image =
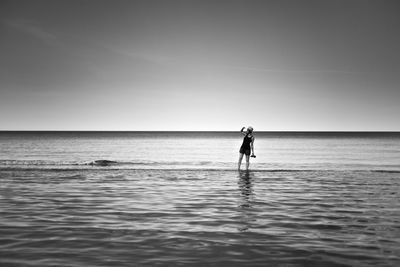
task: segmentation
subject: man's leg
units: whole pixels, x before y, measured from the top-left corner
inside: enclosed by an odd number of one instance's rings
[[[250,155],[246,155],[246,170],[249,170],[249,165]]]
[[[242,160],[244,154],[240,153],[239,155],[238,166],[238,170],[240,170],[240,168]]]

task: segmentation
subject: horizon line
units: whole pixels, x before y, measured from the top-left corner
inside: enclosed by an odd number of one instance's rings
[[[164,132],[173,132],[177,133],[180,132],[184,133],[197,132],[220,132],[233,133],[240,132],[240,130],[232,131],[234,130],[0,130],[0,132],[85,132],[102,133],[111,132],[109,133],[116,132],[127,133],[131,132],[134,133],[157,132],[163,133]],[[400,133],[400,130],[394,130],[396,131],[388,130],[260,130],[258,131],[253,131],[256,133],[316,133]]]

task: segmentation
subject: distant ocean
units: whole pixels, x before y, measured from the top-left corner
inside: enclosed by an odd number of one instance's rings
[[[255,132],[255,159],[251,158],[250,171],[237,171],[238,152],[242,141],[241,133],[225,132],[0,132],[0,266],[283,266],[400,266],[400,133],[380,132]]]

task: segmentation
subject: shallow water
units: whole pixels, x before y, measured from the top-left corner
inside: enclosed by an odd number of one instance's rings
[[[135,156],[123,150],[125,157],[96,157],[117,160],[118,164],[104,167],[83,165],[94,158],[97,152],[89,149],[94,144],[79,148],[88,155],[63,153],[62,144],[50,140],[51,148],[44,148],[30,137],[18,145],[28,147],[37,146],[36,150],[11,149],[19,142],[2,140],[2,146],[10,148],[10,152],[2,154],[3,164],[0,168],[0,266],[245,266],[400,266],[400,172],[391,161],[373,161],[374,155],[359,155],[362,164],[351,163],[339,168],[341,161],[333,158],[330,165],[321,164],[335,153],[330,151],[318,158],[313,166],[311,158],[318,154],[310,152],[301,164],[291,167],[300,147],[293,146],[292,158],[282,156],[278,165],[267,166],[265,158],[252,164],[253,170],[237,172],[234,160],[217,161],[217,167],[196,157],[202,153],[197,151],[173,163],[175,159],[163,159],[167,164],[151,164],[144,157],[145,164],[126,164],[121,162],[135,162]],[[361,149],[381,152],[375,143],[388,144],[392,139],[364,140],[356,139],[355,142],[367,144]],[[181,150],[191,150],[205,139],[175,142],[195,143]],[[116,145],[115,141],[103,140],[106,145],[102,150],[114,150]],[[317,139],[310,151],[318,150],[317,146],[325,146],[323,139]],[[283,143],[302,143],[295,140],[279,140]],[[63,138],[64,146],[68,148],[68,139]],[[161,145],[158,153],[166,153]],[[231,143],[237,139],[219,141]],[[325,140],[340,144],[340,140]],[[278,161],[279,156],[270,156]],[[78,138],[72,142],[83,142]],[[272,141],[262,140],[271,145]],[[56,157],[57,161],[48,162]],[[347,138],[344,143],[352,141]]]
[[[28,173],[24,171],[1,172],[2,183],[0,205],[1,211],[0,228],[2,239],[0,250],[1,261],[4,266],[80,266],[185,265],[278,266],[396,266],[400,261],[400,186],[399,173],[349,172],[265,172],[153,170],[45,171],[38,170]]]

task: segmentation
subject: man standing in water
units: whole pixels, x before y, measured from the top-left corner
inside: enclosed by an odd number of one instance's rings
[[[244,136],[243,142],[239,152],[240,152],[238,164],[238,170],[240,170],[240,168],[244,153],[246,156],[246,170],[250,169],[249,168],[250,153],[251,153],[251,157],[256,157],[254,153],[254,142],[253,129],[250,125],[245,133],[243,130],[246,128],[242,126],[241,133],[246,136]]]

